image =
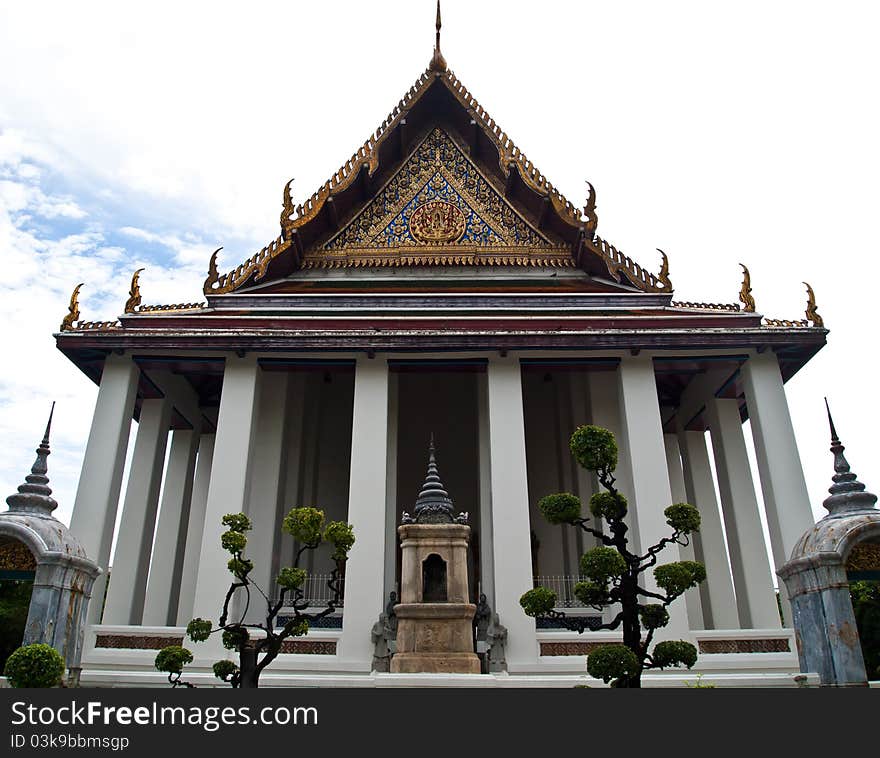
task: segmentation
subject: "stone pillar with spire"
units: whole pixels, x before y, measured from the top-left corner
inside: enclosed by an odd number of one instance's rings
[[[453,503],[440,478],[432,435],[430,444],[427,474],[411,515],[404,511],[401,525],[398,529],[402,548],[401,602],[393,608],[397,619],[397,651],[391,660],[391,673],[480,673],[480,662],[474,650],[472,625],[476,606],[469,602],[467,556],[470,529],[467,525],[467,512],[453,516]]]
[[[777,571],[785,584],[790,597],[801,672],[817,672],[823,686],[867,686],[867,677],[849,590],[846,563],[852,551],[859,543],[880,541],[880,511],[876,507],[877,497],[866,490],[848,464],[826,401],[834,462],[833,483],[822,505],[830,512],[802,536],[793,549],[790,560]]]
[[[6,499],[9,510],[0,514],[0,545],[22,543],[34,558],[35,571],[32,595],[22,644],[45,643],[55,647],[65,660],[73,683],[78,681],[86,613],[94,582],[100,571],[97,564],[87,558],[86,553],[79,541],[71,535],[67,527],[52,515],[58,504],[51,496],[52,491],[49,485],[47,458],[50,453],[49,437],[54,409],[54,402],[43,438],[36,451],[37,457],[23,484]]]

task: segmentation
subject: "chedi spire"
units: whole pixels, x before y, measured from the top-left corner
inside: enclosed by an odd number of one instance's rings
[[[450,523],[454,522],[453,513],[453,502],[441,481],[435,455],[434,439],[432,434],[429,447],[429,457],[426,477],[419,494],[414,509],[414,515],[416,523]]]
[[[50,453],[49,438],[55,402],[53,402],[49,418],[42,441],[36,451],[37,457],[32,467],[30,474],[25,477],[25,482],[18,487],[18,492],[5,499],[11,512],[26,513],[49,516],[57,507],[57,503],[51,496],[52,490],[48,485],[49,479],[47,475],[47,458]]]
[[[831,451],[834,455],[834,467],[835,473],[832,478],[833,483],[829,490],[830,496],[823,501],[823,505],[832,516],[849,514],[857,511],[872,510],[877,500],[877,496],[865,490],[865,485],[858,481],[856,474],[850,470],[850,466],[844,455],[845,448],[838,436],[829,408],[827,398],[825,398],[826,409],[831,433]]]

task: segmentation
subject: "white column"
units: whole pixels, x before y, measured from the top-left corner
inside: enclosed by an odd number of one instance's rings
[[[142,620],[147,577],[154,534],[172,406],[168,398],[143,400],[117,541],[115,550],[104,618],[106,624],[140,624]]]
[[[143,613],[143,624],[151,627],[175,624],[180,593],[181,575],[187,538],[187,528],[190,512],[195,464],[199,441],[199,429],[180,429],[173,431],[152,556]]]
[[[643,555],[648,548],[671,534],[671,529],[666,522],[664,511],[672,502],[653,360],[648,356],[622,358],[618,373],[619,396],[625,447],[629,452],[629,460],[632,479],[632,496],[628,499],[638,527],[640,551]],[[674,602],[668,606],[669,624],[657,633],[658,638],[675,639],[682,638],[688,633],[688,619],[684,602]],[[679,546],[673,544],[666,546],[658,558],[658,565],[680,561]],[[652,568],[643,575],[643,585],[647,590],[657,591]]]
[[[620,389],[617,372],[603,371],[589,372],[587,378],[590,403],[591,424],[607,429],[613,433],[618,443],[619,451],[618,466],[614,473],[617,488],[629,501],[634,502],[634,496],[628,444],[621,419],[621,406],[619,396]],[[630,529],[629,534],[634,550],[639,545],[638,536],[638,527],[633,510],[628,515],[626,521]],[[596,481],[595,492],[600,489]],[[595,481],[595,474],[590,477]],[[593,521],[592,526],[598,525]],[[604,522],[600,525],[604,528]]]
[[[743,367],[742,376],[766,513],[775,568],[779,569],[788,559],[795,544],[803,534],[813,526],[814,520],[777,358],[771,351],[749,357]],[[786,608],[786,624],[790,625],[792,619],[783,582],[779,582],[780,589]]]
[[[495,609],[494,535],[493,529],[491,489],[491,462],[487,373],[480,373],[477,377],[479,495],[481,590],[487,597],[487,602]]]
[[[284,481],[284,465],[287,452],[284,445],[286,412],[288,393],[288,374],[281,372],[264,372],[260,377],[259,408],[252,458],[252,473],[245,511],[251,520],[253,528],[248,535],[248,546],[245,554],[254,561],[253,580],[271,599],[276,593],[272,558],[277,537],[280,532],[279,510]],[[248,617],[249,623],[265,621],[267,603],[255,589],[251,594]]]
[[[202,539],[193,610],[193,616],[217,622],[222,609],[223,600],[231,584],[232,576],[227,567],[230,555],[222,549],[220,542],[221,534],[227,529],[220,521],[225,514],[243,512],[246,506],[259,386],[259,368],[255,357],[249,355],[243,358],[228,356],[225,366]],[[219,651],[219,641],[216,636],[202,646],[202,654],[206,654],[209,646]]]
[[[386,489],[385,528],[384,598],[387,602],[390,591],[397,591],[396,580],[397,534],[396,530],[398,523],[397,515],[398,431],[399,401],[399,373],[389,373],[389,380],[387,454]]]
[[[537,662],[537,644],[534,620],[525,615],[519,603],[521,595],[533,587],[531,565],[530,526],[521,368],[518,359],[493,357],[489,360],[487,382],[493,537],[493,551],[495,578],[495,608],[501,623],[508,628],[506,656],[509,671]]]
[[[343,631],[338,655],[344,660],[368,671],[371,665],[373,649],[370,632],[383,607],[385,544],[385,521],[387,469],[389,373],[386,359],[359,358],[357,362],[354,391],[348,521],[354,527],[355,541],[346,568],[343,620]]]
[[[187,529],[177,611],[177,625],[185,626],[193,617],[193,607],[202,543],[206,509],[213,457],[215,433],[204,433],[199,436],[198,452],[193,480],[192,494]]]
[[[88,613],[89,624],[100,622],[111,548],[137,387],[138,370],[130,356],[109,355],[105,362],[74,504],[70,527],[72,533],[82,544],[88,557],[98,563],[102,571],[94,585]]]
[[[302,473],[302,445],[304,437],[304,417],[307,400],[307,373],[303,371],[293,371],[288,378],[288,397],[285,414],[285,447],[283,495],[279,506],[278,515],[279,523],[291,509],[309,504],[300,501],[300,486]],[[294,537],[278,530],[273,545],[273,574],[277,575],[280,568],[292,566]]]
[[[768,556],[745,444],[737,399],[710,398],[706,406],[706,413],[710,428],[735,589],[740,622],[744,628],[779,628],[780,624]]]
[[[677,436],[673,434],[664,434],[664,443],[667,460],[667,467],[671,492],[671,499],[673,503],[679,503],[692,502],[687,498],[682,462]],[[689,628],[695,630],[706,629],[702,608],[699,586],[687,591],[684,596],[686,606]],[[694,533],[688,536],[688,544],[678,546],[681,560],[692,561],[696,560],[694,546],[694,542],[698,533]]]
[[[684,470],[685,486],[689,502],[697,507],[701,516],[700,541],[702,548],[702,559],[706,568],[707,578],[702,587],[704,599],[704,619],[710,629],[739,629],[740,625],[733,582],[716,494],[705,435],[703,431],[683,431],[678,435]]]

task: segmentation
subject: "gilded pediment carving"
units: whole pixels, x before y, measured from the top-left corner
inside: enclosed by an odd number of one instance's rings
[[[445,131],[436,127],[422,141],[399,170],[353,218],[314,255],[320,257],[322,253],[356,249],[383,250],[399,248],[415,253],[421,248],[452,246],[459,248],[521,248],[546,251],[558,249],[545,236],[521,216],[503,197]]]

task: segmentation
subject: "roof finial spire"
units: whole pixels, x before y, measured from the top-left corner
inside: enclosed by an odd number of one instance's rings
[[[437,0],[436,23],[436,38],[434,52],[429,68],[430,70],[438,72],[447,72],[447,64],[440,50],[441,18],[440,0]]]
[[[47,458],[50,453],[49,438],[55,403],[53,400],[51,411],[43,438],[36,451],[37,456],[30,473],[25,478],[25,483],[19,486],[17,492],[6,499],[10,511],[22,512],[37,515],[50,516],[52,512],[57,506],[57,502],[50,497],[52,490],[49,485]]]
[[[825,401],[831,436],[831,451],[834,455],[834,468],[833,483],[829,490],[830,496],[823,501],[823,505],[829,512],[831,516],[873,509],[878,497],[865,490],[865,485],[858,481],[856,474],[850,470],[850,466],[844,455],[844,446],[840,440],[834,424],[826,396]]]

